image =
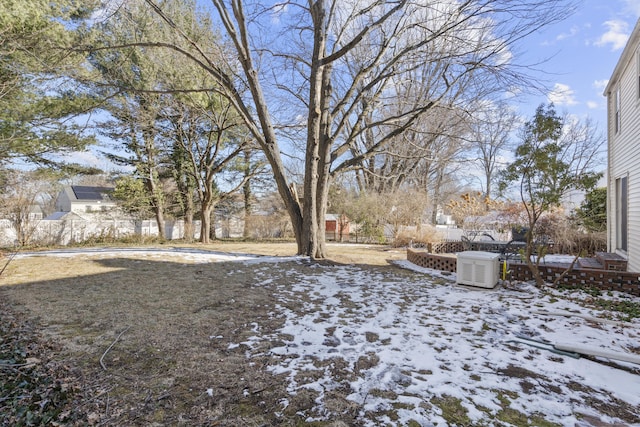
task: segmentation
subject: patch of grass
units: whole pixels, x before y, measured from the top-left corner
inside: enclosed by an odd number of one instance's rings
[[[614,311],[622,314],[622,321],[630,321],[635,318],[640,318],[640,303],[628,300],[616,301],[601,299],[599,299],[594,302],[599,308],[610,311]]]
[[[401,410],[402,409],[407,410],[411,410],[415,409],[415,405],[409,403],[401,402],[394,402],[393,404],[392,402],[392,407],[397,410]]]
[[[438,406],[442,412],[442,417],[446,420],[449,425],[471,425],[471,419],[469,418],[467,409],[463,407],[460,399],[446,395],[439,397],[433,397],[430,401],[433,405]]]
[[[397,399],[398,395],[394,392],[390,390],[385,390],[374,388],[369,391],[369,394],[374,397],[382,398],[392,400]]]
[[[506,390],[493,390],[501,405],[502,409],[495,414],[495,419],[511,425],[526,427],[532,426],[539,427],[561,427],[562,425],[545,420],[544,416],[536,413],[527,415],[510,407],[511,400],[518,399],[518,393]]]

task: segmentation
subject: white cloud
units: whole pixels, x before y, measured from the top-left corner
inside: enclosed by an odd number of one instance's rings
[[[592,87],[595,89],[597,97],[602,100],[606,98],[604,94],[604,90],[605,90],[608,84],[609,80],[608,79],[605,79],[601,80],[596,80],[592,83]],[[588,107],[591,108],[593,107]]]
[[[603,23],[603,25],[607,27],[607,31],[601,35],[595,43],[596,46],[604,47],[610,44],[613,51],[624,48],[629,36],[628,23],[621,20],[610,20]]]
[[[593,87],[600,91],[600,93],[602,93],[608,84],[609,80],[607,79],[603,79],[605,80],[595,80],[593,83]]]
[[[576,36],[579,32],[580,31],[579,27],[574,25],[574,27],[573,25],[569,31],[569,32],[562,33],[557,36],[556,39],[558,41],[564,40]]]
[[[624,0],[625,6],[626,4],[626,9],[631,13],[635,14],[636,17],[640,16],[640,1],[636,0]]]
[[[552,91],[548,95],[548,100],[556,105],[565,105],[570,106],[579,104],[574,97],[574,90],[570,88],[570,86],[560,83],[556,83]]]
[[[281,16],[282,16],[288,12],[288,3],[284,2],[282,3],[277,3],[272,6],[271,15],[271,20],[272,24],[277,25],[279,25],[281,21]]]
[[[595,109],[599,108],[599,103],[595,101],[587,101],[587,103],[586,104],[589,109]]]

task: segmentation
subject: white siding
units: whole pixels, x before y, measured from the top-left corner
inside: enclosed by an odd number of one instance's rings
[[[70,212],[71,210],[71,201],[66,191],[64,190],[62,191],[61,191],[56,200],[56,211],[61,212]]]
[[[607,94],[608,100],[608,145],[609,149],[608,186],[608,223],[609,251],[615,252],[619,242],[616,241],[616,180],[623,177],[628,177],[628,252],[616,251],[629,259],[628,267],[629,271],[640,271],[640,99],[638,95],[638,75],[636,51],[638,46],[637,41],[635,46],[628,46],[633,55],[623,55],[617,68],[618,72],[615,79],[610,82]],[[620,89],[621,114],[620,131],[615,133],[615,103],[616,91]],[[638,38],[631,38],[631,42]]]
[[[89,200],[81,200],[70,203],[70,209],[69,211],[80,214],[83,213],[97,213],[110,210],[116,207],[116,204],[112,202],[108,202]]]

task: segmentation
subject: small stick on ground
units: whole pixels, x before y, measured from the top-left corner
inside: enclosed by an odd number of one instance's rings
[[[106,371],[107,369],[103,361],[103,360],[106,355],[118,341],[123,334],[130,329],[129,325],[127,328],[122,331],[105,351],[102,355],[99,361],[102,368]]]

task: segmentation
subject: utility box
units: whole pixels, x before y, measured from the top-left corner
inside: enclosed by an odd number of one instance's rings
[[[466,251],[457,254],[456,273],[457,271],[457,283],[461,284],[487,288],[494,288],[498,282],[500,264],[499,259],[500,255],[495,253],[479,251]]]

